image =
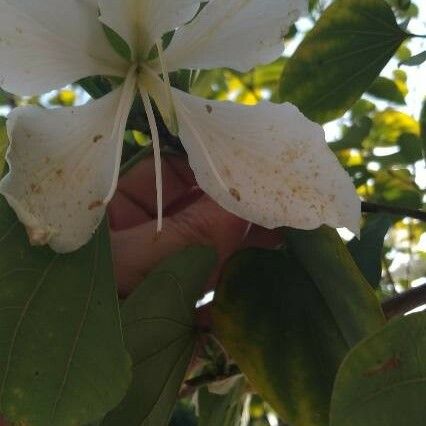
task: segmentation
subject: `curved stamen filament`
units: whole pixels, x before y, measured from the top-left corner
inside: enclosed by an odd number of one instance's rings
[[[177,135],[178,133],[178,125],[176,113],[171,89],[171,85],[168,71],[166,63],[164,57],[162,45],[162,41],[160,40],[156,42],[156,44],[163,77],[163,80],[165,84],[166,97],[167,97],[169,105],[170,123],[170,129],[169,129],[172,134]]]
[[[121,156],[120,154],[122,150],[124,139],[124,135],[126,127],[127,119],[131,109],[136,92],[136,73],[135,73],[137,66],[133,65],[129,70],[123,85],[122,94],[119,103],[115,120],[113,126],[113,130],[112,132],[113,138],[117,138],[118,142],[116,147],[117,151],[116,160],[114,171],[113,184],[109,193],[106,197],[104,201],[105,204],[111,200],[116,190],[120,170]]]
[[[162,230],[163,220],[163,192],[162,177],[161,154],[159,134],[153,109],[149,96],[147,92],[140,83],[138,85],[146,112],[151,132],[154,152],[155,171],[156,179],[157,205],[157,231],[159,234]]]

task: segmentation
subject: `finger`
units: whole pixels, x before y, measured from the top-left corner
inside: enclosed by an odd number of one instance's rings
[[[152,156],[144,159],[124,175],[119,182],[117,191],[117,195],[112,201],[110,205],[110,210],[113,211],[116,218],[116,224],[119,224],[118,218],[120,217],[119,212],[127,212],[122,207],[122,202],[124,197],[131,201],[135,206],[138,206],[153,218],[157,216],[156,187],[156,183],[154,161]],[[195,185],[195,180],[192,172],[187,164],[185,159],[177,156],[165,155],[162,159],[162,170],[163,186],[162,191],[164,210],[177,201]]]
[[[120,296],[127,296],[142,280],[145,275],[163,259],[190,245],[205,245],[214,247],[219,255],[218,270],[226,259],[241,245],[247,230],[247,223],[221,208],[207,196],[204,195],[194,203],[172,216],[165,219],[162,234],[157,234],[155,221],[146,222],[134,228],[111,232],[111,238],[116,277],[119,287]]]
[[[271,230],[261,227],[257,225],[252,225],[243,243],[242,248],[247,248],[252,247],[270,249],[279,247],[283,242],[282,232],[279,230]]]

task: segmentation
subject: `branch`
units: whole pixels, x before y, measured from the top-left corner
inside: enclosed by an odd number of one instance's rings
[[[386,300],[382,303],[382,307],[385,314],[388,319],[393,317],[402,315],[409,311],[425,304],[426,304],[426,283],[419,286],[408,290],[403,293],[397,295]]]
[[[393,215],[399,216],[408,217],[422,221],[426,222],[426,211],[413,209],[402,207],[395,206],[385,205],[369,202],[362,202],[362,211],[365,213],[387,213]]]
[[[235,365],[231,365],[226,373],[217,374],[209,373],[201,375],[185,381],[183,385],[182,389],[180,393],[180,397],[186,397],[195,393],[197,389],[204,386],[225,380],[241,374],[240,369]]]

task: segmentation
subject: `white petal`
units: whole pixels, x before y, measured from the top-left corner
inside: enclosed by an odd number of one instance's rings
[[[123,76],[129,66],[119,57],[108,43],[101,24],[98,19],[98,10],[90,0],[0,0],[0,86],[10,92],[20,95],[38,95],[65,85],[91,75],[106,75]]]
[[[101,20],[120,35],[131,46],[134,53],[146,56],[158,39],[168,32],[184,24],[193,18],[199,8],[200,0],[99,0],[101,15]]]
[[[334,228],[345,227],[358,234],[360,223],[360,202],[350,178],[326,144],[322,128],[304,117],[297,108],[288,103],[280,105],[264,102],[252,107],[242,106],[234,103],[208,101],[174,90],[174,95],[179,125],[179,133],[200,187],[227,210],[249,221],[268,228],[286,226],[302,229],[314,229],[325,223]]]
[[[205,69],[227,67],[244,72],[259,64],[270,63],[281,55],[284,49],[283,38],[287,33],[290,27],[298,17],[307,10],[307,0],[212,0],[207,5],[191,23],[179,29],[165,53],[165,58],[170,71],[181,69]]]
[[[12,143],[7,157],[11,172],[0,182],[0,191],[15,210],[20,220],[25,224],[32,243],[38,245],[48,244],[58,252],[69,252],[77,249],[90,240],[91,236],[104,216],[106,204],[111,197],[116,187],[123,136],[127,117],[135,92],[134,86],[118,89],[105,97],[81,107],[49,110],[33,107],[19,108],[12,112],[7,125]]]

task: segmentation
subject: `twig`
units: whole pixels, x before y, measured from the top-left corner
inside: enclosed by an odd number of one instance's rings
[[[399,216],[408,217],[422,221],[426,222],[426,211],[413,209],[402,207],[395,206],[385,205],[369,202],[362,202],[362,211],[366,213],[387,213],[393,215]]]
[[[193,394],[198,389],[204,386],[225,380],[241,374],[240,369],[235,365],[231,365],[227,372],[223,372],[219,374],[208,373],[193,378],[185,381],[182,389],[180,393],[180,397],[186,397]]]
[[[397,295],[386,300],[382,303],[382,307],[385,314],[388,319],[394,317],[402,315],[409,311],[418,307],[426,304],[426,283],[416,287],[412,288],[408,290],[403,293]]]

